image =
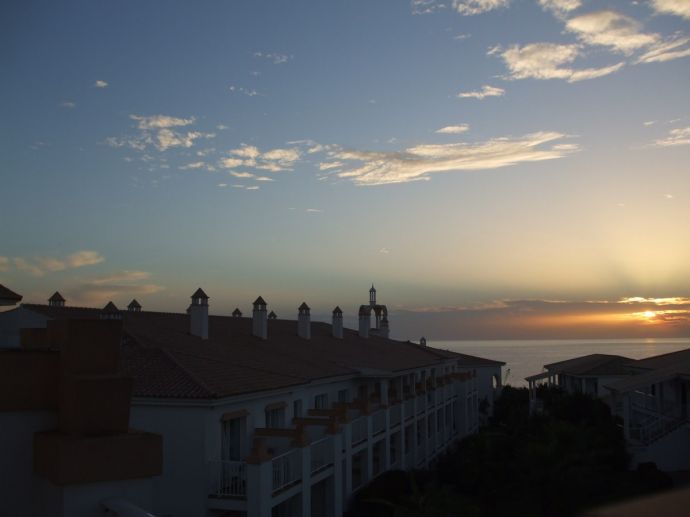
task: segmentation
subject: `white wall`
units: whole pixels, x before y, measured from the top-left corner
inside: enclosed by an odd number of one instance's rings
[[[46,328],[48,318],[35,312],[26,309],[21,307],[16,308],[16,309],[0,313],[0,348],[16,348],[20,346],[20,328]]]

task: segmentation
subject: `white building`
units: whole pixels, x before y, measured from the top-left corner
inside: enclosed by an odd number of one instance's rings
[[[580,392],[601,398],[611,407],[613,413],[621,419],[623,429],[633,460],[633,466],[642,462],[655,462],[660,469],[669,471],[690,470],[690,400],[690,348],[641,360],[635,360],[619,356],[594,354],[544,366],[545,372],[527,378],[530,389],[530,411],[540,408],[535,388],[540,381],[561,387],[570,393]]]
[[[238,308],[231,316],[208,316],[208,297],[198,289],[186,314],[146,312],[137,302],[126,311],[72,308],[64,304],[26,305],[0,315],[0,332],[13,345],[32,336],[24,327],[42,328],[53,318],[122,318],[122,372],[134,379],[130,421],[134,428],[163,435],[163,474],[153,479],[152,513],[161,516],[270,515],[339,516],[351,495],[360,487],[387,470],[426,467],[458,439],[478,429],[480,392],[493,400],[494,385],[499,389],[502,363],[387,338],[388,314],[375,302],[375,291],[370,294],[370,311],[360,309],[359,331],[342,328],[342,310],[334,309],[331,324],[311,322],[309,306],[301,304],[297,321],[267,317],[267,304],[260,296],[253,305],[251,318],[242,317]],[[378,325],[371,328],[371,311],[377,316]]]

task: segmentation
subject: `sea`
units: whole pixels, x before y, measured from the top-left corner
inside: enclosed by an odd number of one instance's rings
[[[641,339],[533,340],[455,341],[428,341],[429,345],[434,347],[505,362],[503,370],[503,383],[518,387],[526,386],[525,377],[544,371],[543,365],[589,354],[597,353],[619,355],[636,359],[640,359],[690,348],[690,338],[650,338]]]

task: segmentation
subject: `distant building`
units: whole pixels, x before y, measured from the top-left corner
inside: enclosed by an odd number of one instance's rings
[[[610,405],[613,413],[621,418],[624,432],[635,464],[648,461],[655,462],[661,470],[690,470],[690,349],[634,360],[620,356],[594,354],[544,366],[547,371],[526,378],[530,388],[530,411],[540,409],[535,387],[540,381],[561,387],[570,393],[577,392],[586,393],[600,398]]]
[[[11,346],[30,346],[32,334],[54,321],[77,319],[114,320],[122,324],[121,363],[123,374],[132,378],[131,426],[163,436],[163,473],[155,479],[151,512],[160,516],[281,515],[341,515],[351,494],[386,470],[426,467],[458,439],[478,430],[480,394],[492,394],[499,388],[503,363],[388,338],[388,309],[376,303],[373,285],[367,312],[360,307],[359,330],[343,329],[343,311],[337,306],[333,311],[331,324],[312,322],[308,304],[298,306],[297,321],[268,317],[266,301],[260,296],[253,302],[251,318],[243,317],[237,308],[231,316],[209,316],[209,297],[199,288],[185,314],[149,312],[131,303],[127,312],[110,305],[102,309],[26,304],[0,315],[0,333],[16,339]]]

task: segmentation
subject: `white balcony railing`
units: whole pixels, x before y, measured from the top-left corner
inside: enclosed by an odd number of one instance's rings
[[[359,443],[367,439],[367,417],[363,416],[356,419],[352,421],[351,425],[352,433],[352,445]]]
[[[400,424],[401,420],[402,407],[399,403],[390,408],[389,416],[390,424],[391,428],[395,427]]]
[[[220,497],[246,497],[246,464],[241,461],[210,461],[209,466],[210,494]]]
[[[426,399],[424,395],[422,395],[416,398],[417,406],[417,413],[422,413],[425,411],[426,407]]]
[[[373,420],[373,434],[375,435],[385,431],[386,427],[386,415],[385,410],[380,410],[374,414],[372,418]]]
[[[277,491],[289,486],[295,484],[301,480],[301,449],[293,449],[272,459],[273,492]]]
[[[311,472],[313,473],[333,464],[333,436],[328,436],[311,444]]]

